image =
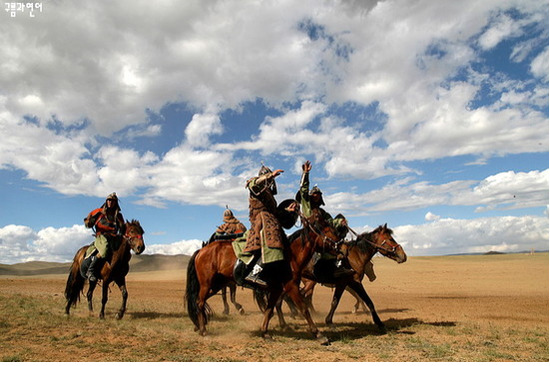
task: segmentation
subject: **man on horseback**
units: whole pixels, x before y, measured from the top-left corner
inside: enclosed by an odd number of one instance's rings
[[[211,235],[210,239],[202,244],[203,247],[216,240],[231,240],[235,239],[240,238],[245,235],[247,230],[246,226],[239,221],[234,215],[232,211],[226,206],[226,209],[223,214],[223,224],[217,227],[216,231]]]
[[[301,205],[303,215],[308,219],[319,220],[325,221],[336,229],[341,239],[344,239],[348,232],[348,228],[347,221],[343,215],[339,214],[334,218],[320,206],[326,205],[323,199],[321,190],[315,185],[310,191],[309,186],[309,173],[312,168],[311,161],[306,161],[302,166],[302,175],[300,183],[300,188],[296,195],[296,199]],[[342,265],[342,257],[340,254],[337,261],[330,253],[325,253],[324,263],[328,263],[337,264],[333,275],[337,277],[355,273],[352,269]]]
[[[87,270],[86,275],[89,281],[93,282],[97,281],[95,274],[97,263],[100,258],[107,259],[112,247],[115,242],[125,230],[125,222],[123,218],[116,193],[113,192],[107,197],[105,202],[101,207],[91,211],[84,220],[84,223],[87,228],[94,228],[95,234],[95,240],[92,247],[91,245],[85,257],[92,255],[90,264]]]
[[[223,224],[219,226],[214,234],[216,237],[225,236],[237,235],[242,236],[247,230],[244,224],[243,224],[236,218],[231,210],[227,208],[223,214]]]
[[[293,200],[286,200],[284,205],[282,204],[278,207],[274,196],[277,194],[277,187],[274,179],[284,171],[279,169],[272,172],[268,167],[262,166],[257,177],[253,177],[247,181],[246,187],[249,191],[249,218],[251,227],[247,234],[246,244],[242,252],[254,254],[254,258],[249,264],[245,272],[248,273],[245,280],[263,286],[267,285],[260,277],[260,273],[263,269],[261,265],[257,263],[261,254],[268,250],[274,250],[280,253],[279,260],[283,259],[282,251],[287,240],[283,227],[290,228],[295,222],[297,217],[298,203]]]

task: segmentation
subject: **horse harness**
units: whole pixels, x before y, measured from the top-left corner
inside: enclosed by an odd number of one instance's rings
[[[323,239],[322,243],[323,253],[325,250],[325,243],[327,242],[329,243],[331,248],[337,252],[340,252],[340,247],[343,241],[343,239],[336,241],[332,239],[316,228],[313,224],[309,222],[305,216],[300,212],[299,211],[299,215],[303,224],[305,223],[304,227],[307,227],[306,226],[311,230],[318,236],[319,236]]]

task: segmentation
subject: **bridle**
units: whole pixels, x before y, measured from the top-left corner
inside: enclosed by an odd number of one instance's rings
[[[141,239],[144,237],[140,234],[134,235],[130,235],[124,234],[123,236],[127,241],[132,249],[134,248],[134,240],[137,239]]]
[[[343,241],[343,239],[336,241],[329,237],[321,231],[319,230],[311,223],[310,224],[309,220],[300,212],[298,213],[301,219],[302,223],[302,225],[312,231],[318,236],[322,238],[322,246],[323,250],[325,247],[325,243],[328,243],[333,250],[338,251]]]
[[[395,254],[397,249],[399,246],[399,244],[394,245],[391,243],[386,239],[384,239],[382,243],[379,244],[372,241],[358,234],[348,226],[348,229],[358,238],[355,240],[360,240],[365,242],[375,248],[376,251],[381,250],[383,250],[390,253]]]

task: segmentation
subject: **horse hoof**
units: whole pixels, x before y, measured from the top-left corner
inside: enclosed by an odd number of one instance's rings
[[[317,339],[319,340],[321,345],[326,346],[330,345],[331,344],[330,340],[326,337],[325,336],[321,336]]]
[[[202,336],[206,336],[207,335],[207,331],[205,329],[204,331],[200,331],[199,334]]]
[[[118,313],[115,315],[115,319],[120,320],[123,318],[123,314]]]
[[[267,340],[271,340],[273,339],[271,335],[267,333],[263,334],[262,333],[262,338]]]
[[[239,309],[239,314],[241,315],[245,315],[245,313],[244,309],[240,308],[242,309]]]

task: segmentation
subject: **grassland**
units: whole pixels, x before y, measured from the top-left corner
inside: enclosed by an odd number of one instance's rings
[[[412,257],[401,266],[380,256],[374,259],[377,281],[364,284],[388,330],[387,334],[379,334],[369,315],[364,313],[351,314],[353,298],[345,293],[334,318],[335,327],[324,326],[323,320],[328,310],[332,293],[330,288],[318,287],[313,299],[317,312],[314,317],[323,333],[332,340],[331,346],[323,346],[310,337],[304,320],[287,318],[292,330],[280,331],[276,317],[271,322],[272,340],[261,339],[258,332],[262,316],[253,301],[249,290],[239,288],[236,299],[245,307],[246,315],[238,315],[233,308],[230,315],[223,315],[221,298],[218,294],[209,301],[216,314],[209,324],[209,336],[203,337],[196,334],[183,306],[186,258],[159,258],[135,257],[128,280],[129,300],[127,314],[122,321],[115,320],[114,315],[120,304],[121,298],[118,288],[111,287],[105,321],[89,315],[85,302],[81,302],[69,317],[65,317],[63,292],[66,276],[57,269],[45,272],[44,265],[34,264],[32,270],[18,264],[16,275],[4,266],[0,276],[0,361],[40,362],[107,361],[273,361],[302,362],[445,361],[449,362],[500,361],[549,362],[548,252],[533,255],[517,254],[482,256]],[[98,310],[100,303],[100,291],[96,291],[94,305]]]

